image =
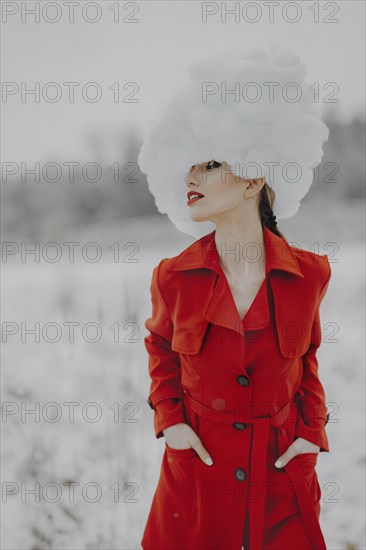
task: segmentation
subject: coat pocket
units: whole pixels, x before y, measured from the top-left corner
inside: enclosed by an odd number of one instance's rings
[[[304,479],[309,490],[311,496],[314,502],[318,502],[321,497],[321,490],[319,485],[317,476],[315,467],[316,468],[319,452],[307,452],[305,453],[301,453],[297,455],[291,459],[297,462],[299,466],[303,473]]]
[[[192,447],[183,449],[177,449],[170,447],[165,441],[165,449],[167,454],[170,458],[172,460],[189,460],[195,457],[196,456],[198,456],[196,452]]]
[[[294,458],[300,459],[300,461],[304,459],[304,462],[307,463],[314,463],[314,466],[317,462],[317,460],[319,452],[303,452],[305,453],[300,453],[295,456]]]

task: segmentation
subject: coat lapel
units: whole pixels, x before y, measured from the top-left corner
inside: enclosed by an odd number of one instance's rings
[[[189,300],[188,287],[186,296],[180,296],[179,301],[186,310],[182,318],[186,319],[185,328],[180,330],[178,326],[173,343],[178,351],[184,351],[185,346],[187,353],[198,353],[208,324],[213,323],[227,329],[233,330],[243,334],[243,324],[241,319],[225,276],[220,265],[220,257],[216,247],[214,231],[197,240],[169,263],[168,269],[175,272],[208,269],[205,277],[194,278],[194,274],[189,274],[188,283],[190,290],[194,287],[194,299]],[[300,313],[297,307],[299,289],[298,282],[299,278],[304,278],[297,259],[288,243],[270,231],[267,227],[263,226],[263,233],[266,256],[266,276],[272,298],[281,352],[286,356],[292,356],[304,347],[298,337],[296,341],[289,338],[288,331],[284,329],[291,323],[302,329],[299,325],[304,317],[304,312]],[[263,313],[255,318],[251,316],[250,329],[259,329],[266,325],[268,321],[267,317]],[[176,291],[182,290],[182,284],[178,284]]]

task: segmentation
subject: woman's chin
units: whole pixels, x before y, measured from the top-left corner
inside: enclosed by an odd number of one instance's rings
[[[191,213],[191,220],[195,222],[197,222],[210,221],[210,217],[206,215],[206,216],[201,215],[193,213]]]
[[[207,213],[207,209],[206,212],[203,208],[195,207],[196,208],[191,208],[190,213],[191,220],[194,221],[198,222],[205,221],[210,221],[211,215],[212,214]]]

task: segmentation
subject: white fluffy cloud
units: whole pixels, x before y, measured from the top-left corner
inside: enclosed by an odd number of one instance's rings
[[[141,171],[147,175],[148,184],[159,212],[166,214],[179,230],[198,238],[213,230],[215,226],[211,221],[195,222],[191,220],[189,208],[186,203],[187,188],[184,179],[192,165],[214,159],[220,162],[226,161],[231,167],[233,173],[246,178],[264,177],[276,194],[273,212],[279,219],[289,217],[295,214],[303,197],[308,191],[312,182],[314,164],[321,161],[323,154],[323,143],[328,139],[329,129],[322,120],[319,104],[313,102],[313,93],[305,79],[308,70],[296,54],[273,43],[266,51],[258,48],[246,49],[240,46],[195,64],[190,68],[186,84],[173,95],[161,111],[160,116],[152,124],[139,152],[138,161]],[[237,89],[237,95],[229,92]]]

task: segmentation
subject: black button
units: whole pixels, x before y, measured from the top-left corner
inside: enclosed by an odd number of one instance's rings
[[[326,417],[326,420],[325,425],[329,422],[329,418],[330,414],[329,412]]]
[[[239,375],[237,378],[238,383],[243,386],[248,386],[250,384],[250,380],[244,375]]]
[[[154,409],[153,405],[149,397],[147,400],[147,401],[149,405],[151,408],[152,409]]]
[[[246,472],[241,468],[237,468],[239,469],[236,469],[234,474],[236,479],[239,481],[244,481],[246,478]]]
[[[247,428],[247,424],[240,422],[234,422],[233,425],[236,429],[241,430],[243,430]]]

